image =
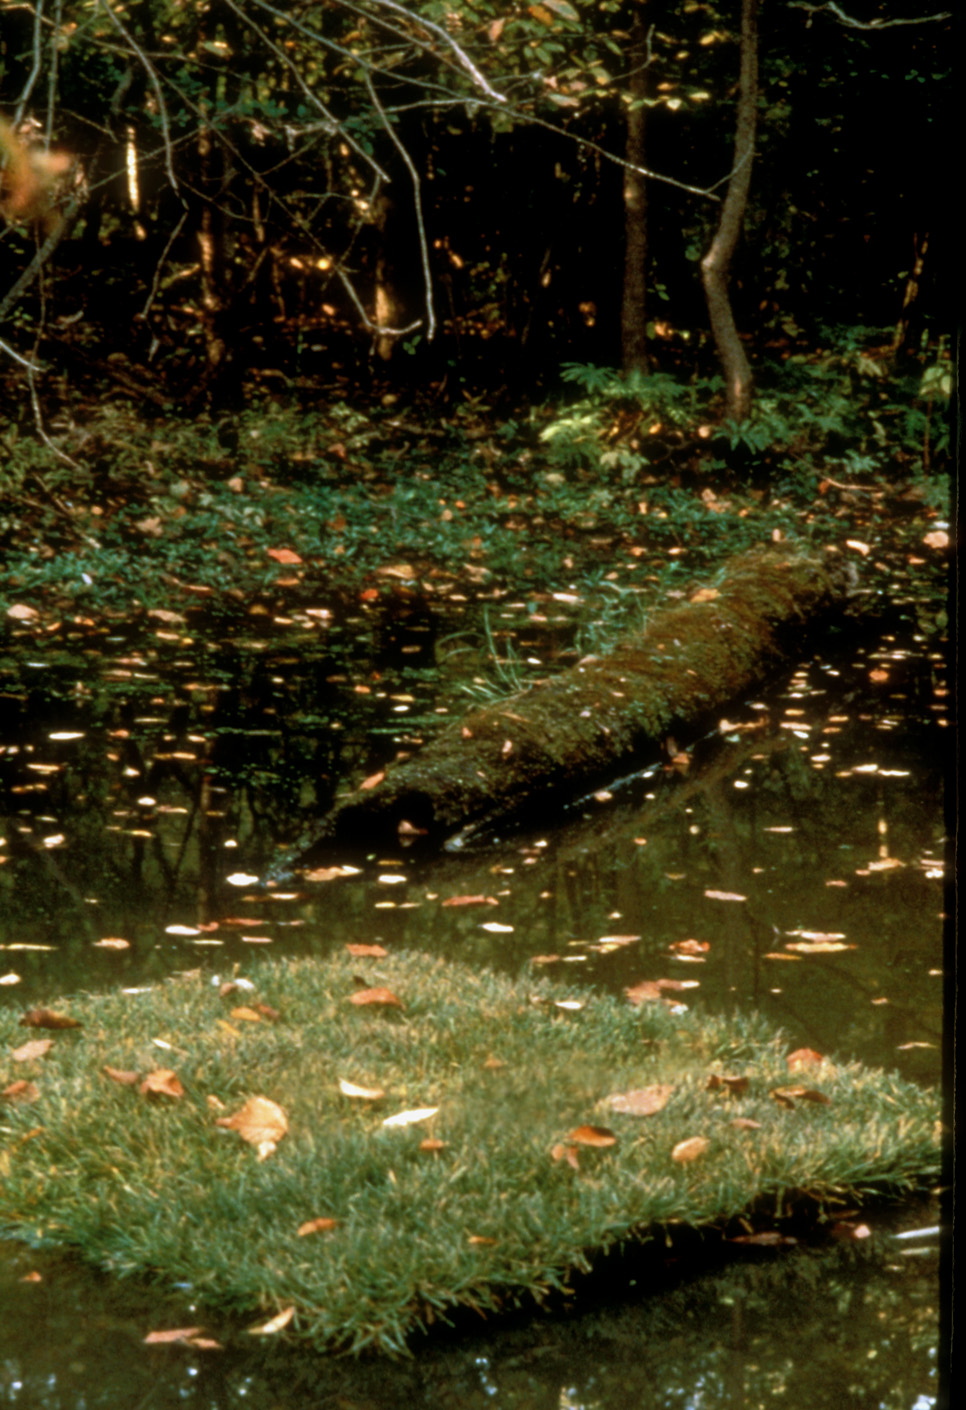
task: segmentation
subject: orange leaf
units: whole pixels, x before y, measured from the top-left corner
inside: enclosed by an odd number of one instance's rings
[[[789,1054],[786,1060],[789,1069],[794,1071],[799,1069],[822,1064],[825,1060],[821,1054],[808,1048],[800,1048]]]
[[[288,1121],[284,1110],[273,1101],[261,1096],[251,1097],[237,1112],[225,1117],[217,1118],[215,1124],[220,1127],[237,1131],[243,1140],[257,1147],[260,1159],[272,1153],[277,1143],[288,1132]]]
[[[370,1006],[403,1007],[401,1000],[387,988],[381,987],[375,987],[361,990],[350,996],[350,1002],[358,1006]]]
[[[656,1084],[649,1087],[612,1095],[607,1098],[608,1105],[615,1111],[624,1114],[640,1116],[650,1116],[663,1109],[674,1089],[672,1084]]]
[[[29,1011],[23,1015],[19,1021],[20,1026],[44,1028],[52,1030],[74,1028],[83,1026],[81,1022],[66,1015],[56,1013],[46,1008],[37,1008]]]
[[[749,1130],[756,1129],[761,1129],[761,1123],[752,1119],[739,1117],[732,1120],[729,1124],[738,1129],[745,1129]]]
[[[479,894],[480,895],[457,895],[444,899],[439,903],[444,907],[455,907],[476,904],[499,905],[497,898],[491,896]]]
[[[582,1125],[569,1133],[568,1140],[578,1145],[593,1147],[609,1147],[617,1144],[617,1138],[614,1132],[607,1128],[591,1125]]]
[[[678,1163],[689,1163],[702,1156],[710,1146],[710,1142],[708,1138],[701,1136],[695,1136],[684,1140],[676,1144],[671,1153],[671,1159]]]
[[[336,1219],[328,1217],[319,1217],[304,1222],[298,1227],[297,1236],[302,1237],[319,1232],[327,1232],[336,1227],[338,1223]]]
[[[572,1145],[566,1145],[559,1143],[551,1147],[551,1155],[554,1162],[565,1159],[572,1168],[579,1171],[579,1158],[577,1146]]]
[[[0,1100],[12,1102],[29,1102],[37,1100],[40,1094],[37,1085],[31,1081],[21,1079],[11,1083],[0,1091]]]
[[[241,1006],[232,1009],[230,1016],[238,1021],[262,1022],[262,1014],[247,1006]]]
[[[689,938],[670,944],[669,949],[676,954],[695,955],[707,953],[710,949],[710,942]]]
[[[41,1058],[54,1046],[54,1040],[50,1039],[41,1040],[33,1040],[12,1051],[11,1056],[15,1062],[24,1062]]]
[[[142,1341],[147,1345],[157,1345],[177,1343],[183,1343],[198,1335],[202,1328],[198,1327],[173,1329],[148,1333]]]
[[[156,1069],[146,1075],[139,1087],[139,1092],[146,1096],[162,1096],[178,1099],[184,1096],[184,1088],[174,1071],[169,1069]]]
[[[717,589],[709,588],[701,588],[693,594],[689,600],[692,603],[697,603],[713,601],[718,597],[719,593]]]
[[[446,1147],[447,1143],[437,1138],[427,1137],[419,1143],[419,1150],[432,1153],[437,1153]]]
[[[372,957],[379,958],[386,957],[389,952],[383,946],[376,944],[354,943],[348,942],[345,947],[352,956],[357,957]]]
[[[267,550],[268,556],[282,564],[300,564],[304,561],[296,551],[285,548]]]
[[[103,1074],[111,1080],[120,1085],[132,1086],[137,1084],[140,1079],[140,1074],[135,1071],[117,1069],[109,1065],[104,1065],[102,1069]]]
[[[499,1070],[506,1067],[505,1061],[493,1055],[489,1055],[484,1062],[483,1067],[487,1070]]]
[[[295,1310],[294,1306],[289,1306],[281,1311],[267,1322],[253,1326],[247,1329],[250,1335],[274,1335],[285,1327],[292,1320]]]
[[[262,1003],[256,1003],[254,1007],[255,1012],[266,1019],[273,1022],[278,1021],[281,1017],[280,1012],[268,1004]]]
[[[368,777],[359,784],[359,791],[370,790],[378,786],[385,778],[385,771],[381,771]]]
[[[736,1236],[727,1241],[731,1243],[746,1245],[767,1247],[772,1246],[787,1246],[797,1244],[797,1240],[792,1236],[773,1230],[752,1234]]]

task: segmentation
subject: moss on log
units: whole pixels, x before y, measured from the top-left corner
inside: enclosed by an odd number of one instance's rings
[[[806,634],[844,604],[847,588],[840,568],[817,557],[763,549],[728,561],[712,584],[696,589],[687,603],[655,614],[643,631],[601,658],[589,657],[557,677],[465,715],[412,758],[389,767],[378,786],[358,790],[341,799],[320,824],[315,836],[303,841],[275,870],[296,865],[326,846],[370,844],[416,828],[436,841],[486,828],[506,819],[531,817],[646,763],[672,733],[680,742],[694,736],[729,703],[762,683],[800,653]]]

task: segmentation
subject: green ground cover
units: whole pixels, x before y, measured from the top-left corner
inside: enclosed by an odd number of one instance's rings
[[[228,988],[194,974],[139,992],[79,996],[22,1017],[8,1011],[0,1022],[0,1232],[41,1245],[68,1245],[104,1269],[190,1286],[199,1306],[274,1317],[321,1349],[403,1350],[411,1335],[462,1306],[495,1313],[564,1289],[597,1252],[650,1237],[675,1225],[721,1228],[739,1217],[773,1221],[802,1198],[832,1212],[873,1192],[904,1192],[938,1178],[938,1097],[887,1073],[798,1053],[759,1017],[711,1016],[685,1010],[660,989],[639,988],[636,1003],[523,977],[516,981],[414,953],[362,953],[355,948],[323,960],[267,962],[251,968],[252,984]]]

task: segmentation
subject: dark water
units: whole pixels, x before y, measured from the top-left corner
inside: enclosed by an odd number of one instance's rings
[[[321,613],[214,646],[166,623],[148,636],[82,626],[42,645],[25,640],[0,673],[0,1002],[25,1007],[80,988],[137,987],[190,968],[245,974],[267,953],[320,953],[351,940],[417,948],[517,972],[533,963],[564,981],[621,989],[646,979],[677,981],[667,994],[689,1005],[764,1009],[801,1045],[891,1068],[930,1085],[940,1079],[945,858],[943,786],[952,754],[942,643],[918,630],[914,615],[855,648],[835,638],[766,696],[743,703],[676,768],[661,764],[531,831],[427,861],[411,847],[351,859],[354,873],[261,890],[244,879],[264,874],[276,843],[327,804],[345,773],[367,774],[426,737],[440,715],[457,713],[481,653],[462,621],[442,640],[415,611],[373,633]],[[224,1351],[142,1346],[147,1330],[203,1322],[185,1298],[109,1282],[66,1261],[8,1246],[0,1264],[0,1404],[31,1406],[429,1406],[622,1410],[626,1406],[878,1406],[920,1410],[937,1403],[937,1241],[893,1242],[889,1224],[935,1225],[934,1207],[869,1216],[870,1239],[760,1255],[686,1278],[672,1267],[655,1290],[620,1285],[605,1308],[598,1285],[587,1308],[422,1350],[412,1366],[369,1368],[256,1345],[236,1328],[215,1327]],[[504,603],[489,616],[491,642],[510,644],[503,669],[525,677],[565,662],[574,638],[564,613]]]

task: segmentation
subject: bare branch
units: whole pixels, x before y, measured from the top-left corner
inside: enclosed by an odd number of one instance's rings
[[[503,103],[507,101],[505,96],[493,89],[463,49],[444,28],[420,16],[414,14],[394,0],[369,0],[371,4],[399,14],[414,24],[438,36],[453,52],[459,64],[470,76],[478,87],[494,102]],[[357,8],[346,3],[344,8]]]
[[[127,43],[142,65],[155,92],[164,142],[165,168],[172,189],[180,195],[179,185],[173,167],[173,151],[168,114],[158,74],[152,63],[106,0],[99,0],[99,3]]]
[[[944,21],[952,18],[952,12],[940,12],[928,16],[905,18],[884,19],[876,18],[868,22],[859,20],[847,14],[832,0],[820,5],[813,5],[800,0],[792,0],[791,8],[803,9],[809,13],[808,26],[812,24],[812,16],[826,10],[830,12],[846,27],[868,31],[882,30],[892,27],[906,25],[917,25]]]
[[[42,64],[42,53],[41,34],[43,15],[44,0],[37,0],[34,12],[34,28],[32,42],[32,66],[14,111],[12,125],[15,130],[21,123],[26,106],[39,76]]]

